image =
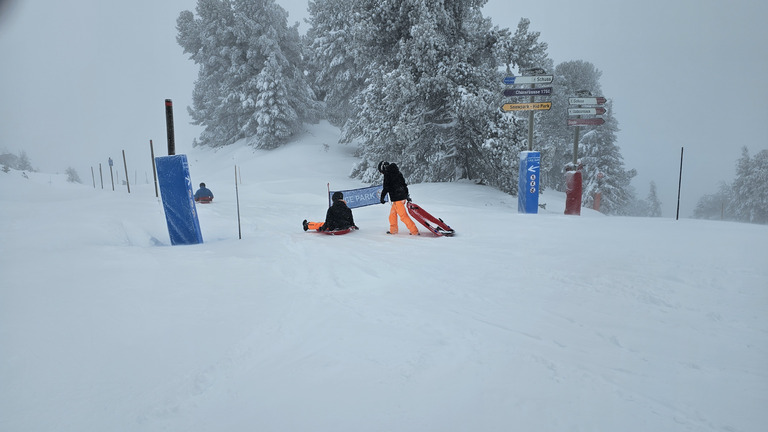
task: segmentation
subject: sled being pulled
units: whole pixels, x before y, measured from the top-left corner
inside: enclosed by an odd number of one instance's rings
[[[408,202],[406,206],[411,217],[428,229],[437,236],[454,236],[455,231],[441,219],[433,216],[425,210],[413,202]]]

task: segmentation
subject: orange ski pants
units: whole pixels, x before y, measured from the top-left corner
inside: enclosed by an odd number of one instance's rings
[[[415,224],[408,215],[405,205],[406,200],[402,200],[400,201],[396,201],[392,203],[389,219],[390,225],[390,233],[395,234],[398,232],[398,223],[397,219],[399,215],[401,221],[405,224],[411,234],[415,235],[418,234],[418,230]]]
[[[308,230],[316,230],[322,227],[324,223],[325,222],[308,222]]]

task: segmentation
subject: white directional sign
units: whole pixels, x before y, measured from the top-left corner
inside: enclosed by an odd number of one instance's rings
[[[606,103],[607,99],[604,97],[587,97],[583,98],[575,97],[571,97],[569,100],[569,104],[574,105],[598,105]]]
[[[602,115],[606,113],[606,109],[601,107],[597,107],[595,108],[568,108],[568,115]]]
[[[504,78],[503,82],[508,85],[519,84],[548,84],[553,82],[553,75],[536,75],[534,76],[508,76]]]

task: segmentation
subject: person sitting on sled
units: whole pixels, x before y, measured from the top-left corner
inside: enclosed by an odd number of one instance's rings
[[[214,196],[210,189],[206,188],[205,183],[200,183],[200,189],[194,193],[194,201],[201,203],[209,203],[213,200]]]
[[[350,228],[355,229],[359,229],[355,224],[351,210],[343,199],[343,192],[337,191],[332,196],[332,204],[327,211],[325,222],[309,222],[306,220],[303,221],[303,227],[304,231],[310,230],[325,231],[345,230]]]
[[[406,209],[405,202],[410,200],[408,188],[404,178],[398,167],[395,163],[390,163],[383,161],[378,164],[378,171],[384,175],[383,188],[381,192],[380,201],[383,205],[385,202],[385,197],[388,193],[392,204],[389,217],[390,228],[387,234],[398,234],[398,217],[405,224],[411,235],[420,235],[415,223],[409,217]]]

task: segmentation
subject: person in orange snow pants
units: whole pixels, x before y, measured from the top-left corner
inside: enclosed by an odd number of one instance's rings
[[[383,161],[378,164],[378,171],[384,175],[383,186],[380,197],[380,202],[384,205],[386,196],[388,193],[392,204],[389,217],[390,228],[387,234],[394,234],[398,233],[398,217],[405,224],[411,235],[420,235],[415,224],[408,215],[405,205],[406,201],[410,200],[408,188],[404,178],[398,167],[395,163],[390,163]]]

